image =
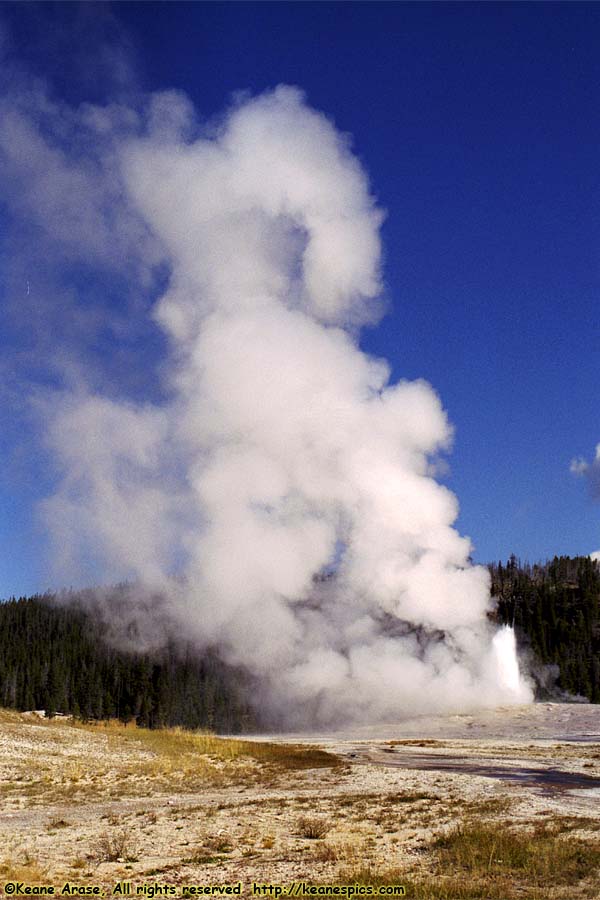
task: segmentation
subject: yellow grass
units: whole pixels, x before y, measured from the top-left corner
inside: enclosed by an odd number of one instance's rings
[[[94,724],[75,723],[65,718],[48,720],[32,715],[0,710],[0,719],[5,735],[14,734],[16,740],[25,738],[31,742],[30,756],[16,755],[0,782],[0,799],[18,798],[26,805],[65,801],[75,802],[141,796],[149,792],[189,792],[209,786],[219,787],[229,784],[275,783],[280,775],[289,771],[339,767],[338,757],[316,748],[221,738],[209,732],[194,732],[176,728],[151,730],[113,721]]]
[[[340,760],[335,756],[315,747],[223,738],[207,731],[191,731],[180,728],[153,729],[139,728],[133,724],[124,725],[116,720],[96,725],[80,725],[76,727],[107,734],[109,739],[129,742],[134,741],[164,760],[171,759],[181,762],[187,758],[198,760],[202,756],[209,760],[223,762],[244,759],[250,759],[288,769],[303,769],[341,766]]]
[[[0,879],[5,880],[9,880],[17,882],[22,881],[30,885],[38,884],[42,884],[47,880],[48,874],[47,868],[34,859],[26,851],[16,858],[5,857],[0,864]]]
[[[417,900],[533,900],[547,900],[551,898],[597,898],[600,884],[600,841],[564,836],[560,822],[517,831],[505,823],[469,820],[459,824],[432,842],[429,848],[432,875],[406,878],[404,870],[392,868],[380,870],[363,866],[342,870],[341,880],[348,883],[356,882],[375,885],[402,884],[406,886],[406,895]]]

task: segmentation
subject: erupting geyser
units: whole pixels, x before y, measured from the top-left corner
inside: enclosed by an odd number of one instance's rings
[[[357,329],[380,316],[380,212],[369,192],[367,180],[347,141],[326,118],[308,107],[298,89],[284,87],[238,104],[203,138],[188,102],[177,93],[153,97],[143,125],[134,117],[86,114],[85,127],[102,129],[113,178],[118,175],[129,216],[151,232],[170,268],[169,282],[153,313],[170,340],[169,403],[148,405],[99,396],[80,387],[61,396],[54,410],[49,438],[63,467],[63,482],[46,507],[59,548],[72,550],[72,563],[92,559],[110,579],[130,577],[165,595],[170,625],[199,644],[217,647],[226,661],[245,666],[258,686],[260,704],[276,720],[295,725],[393,719],[402,715],[528,701],[531,691],[520,681],[510,632],[495,632],[486,615],[491,605],[487,570],[469,563],[470,543],[453,529],[457,499],[433,478],[432,458],[447,447],[452,433],[436,393],[425,381],[390,383],[387,363],[360,352]],[[336,577],[316,577],[333,566]]]
[[[516,639],[513,627],[505,625],[496,633],[493,639],[493,649],[495,654],[499,683],[518,698],[523,697],[523,682],[521,677],[517,655]]]

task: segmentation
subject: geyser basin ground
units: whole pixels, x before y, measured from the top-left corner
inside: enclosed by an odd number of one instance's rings
[[[394,725],[363,726],[328,734],[319,733],[278,735],[273,740],[317,744],[340,755],[351,763],[444,773],[455,773],[505,781],[548,793],[568,790],[591,791],[596,803],[600,803],[600,751],[596,755],[597,763],[589,761],[578,744],[600,745],[600,705],[540,703],[485,710],[470,714],[412,718]]]
[[[12,877],[30,883],[62,884],[67,879],[104,885],[109,893],[118,879],[140,884],[242,883],[265,883],[361,881],[383,874],[407,885],[408,897],[483,897],[500,900],[583,900],[600,894],[600,821],[597,789],[546,785],[485,776],[485,768],[562,773],[566,781],[600,774],[600,706],[539,704],[470,715],[415,719],[384,728],[356,729],[350,734],[310,736],[337,757],[309,756],[307,768],[273,763],[250,748],[247,755],[231,759],[215,750],[199,752],[188,735],[140,731],[120,726],[74,726],[65,721],[41,721],[32,715],[0,712],[0,886]],[[480,868],[457,866],[438,840],[466,823],[476,841],[514,839],[533,867],[514,867],[502,853]],[[419,756],[443,762],[461,760],[479,772],[411,767]],[[315,821],[321,830],[321,838],[307,836]],[[409,765],[386,764],[404,759]]]
[[[552,740],[579,740],[593,738],[600,744],[600,705],[581,703],[534,703],[521,705],[484,709],[466,714],[431,716],[427,715],[411,717],[394,723],[351,727],[330,732],[313,732],[272,735],[267,739],[319,743],[334,747],[346,741],[390,740],[412,737],[446,739]]]

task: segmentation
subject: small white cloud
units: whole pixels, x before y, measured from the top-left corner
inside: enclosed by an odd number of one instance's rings
[[[586,460],[581,457],[576,457],[578,458],[573,458],[570,464],[570,472],[577,476],[583,476],[587,472],[589,468],[589,464]]]
[[[570,465],[570,470],[574,475],[585,477],[592,497],[596,500],[600,500],[600,444],[596,445],[594,458],[589,462],[582,457],[578,457],[573,459]]]

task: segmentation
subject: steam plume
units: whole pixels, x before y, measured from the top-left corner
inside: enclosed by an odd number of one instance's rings
[[[65,569],[85,563],[112,577],[131,577],[168,596],[171,618],[188,638],[217,647],[227,661],[245,666],[262,686],[265,708],[290,724],[377,720],[420,711],[455,710],[530,699],[530,693],[501,654],[515,652],[509,640],[494,644],[487,570],[469,564],[470,543],[452,528],[458,511],[455,496],[434,480],[433,459],[450,444],[451,430],[436,393],[425,381],[390,383],[388,365],[359,351],[357,328],[381,315],[379,212],[369,190],[366,176],[344,137],[293,88],[281,87],[256,98],[241,100],[211,132],[201,137],[188,100],[173,92],[153,97],[145,127],[114,128],[115,111],[103,115],[104,140],[110,144],[111,181],[118,171],[120,222],[134,223],[155,257],[169,260],[170,280],[152,313],[171,343],[166,402],[145,405],[102,395],[81,385],[62,394],[49,425],[49,441],[62,466],[62,484],[44,506]]]

